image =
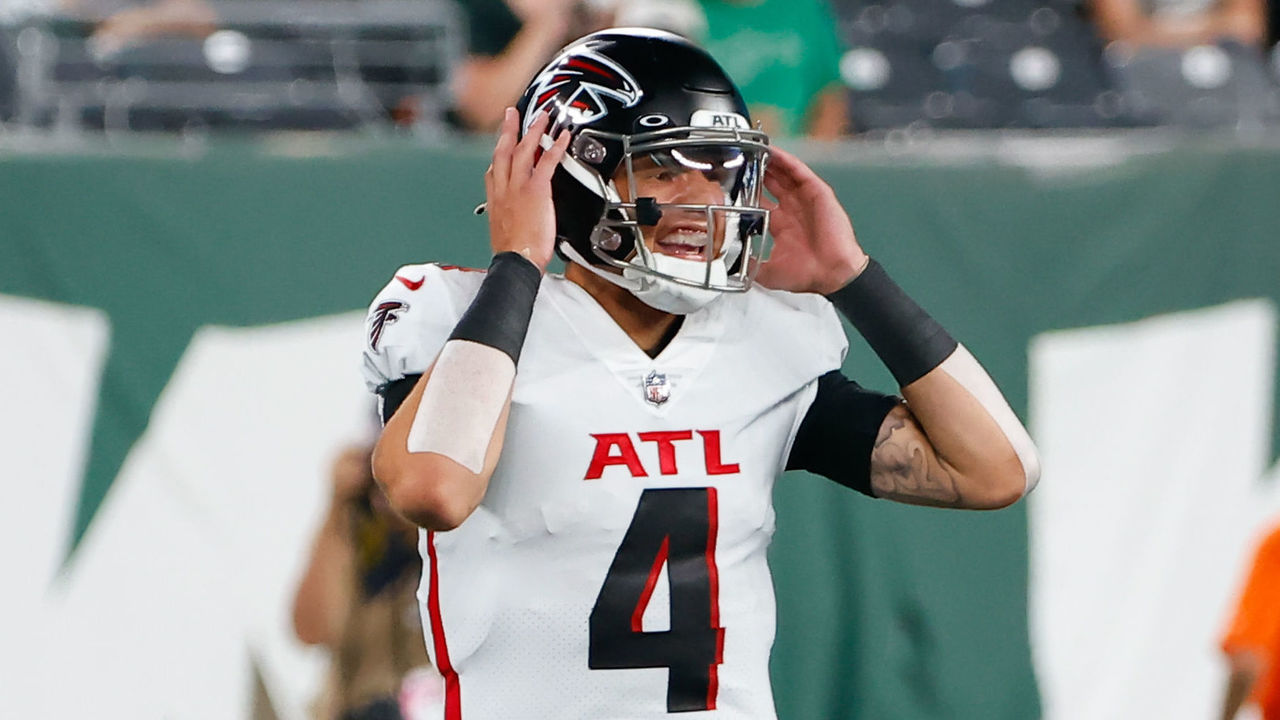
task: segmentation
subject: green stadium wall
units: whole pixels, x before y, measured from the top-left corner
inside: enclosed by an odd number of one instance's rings
[[[313,139],[171,151],[166,145],[0,158],[0,295],[83,309],[105,323],[99,368],[90,367],[83,436],[73,437],[74,484],[57,558],[62,571],[45,573],[52,588],[71,582],[100,508],[143,436],[193,339],[209,328],[249,332],[340,317],[345,329],[400,264],[430,260],[483,267],[488,257],[485,221],[471,212],[482,197],[488,148],[477,142],[433,149],[407,143]],[[799,148],[836,189],[854,219],[860,240],[908,290],[981,359],[1023,418],[1028,418],[1029,348],[1034,338],[1056,331],[1122,323],[1252,299],[1280,303],[1280,150],[1209,146],[1115,155],[1104,162],[1080,163],[1069,146],[1029,164],[995,151],[945,161],[918,156],[857,158],[856,149]],[[1028,522],[1025,502],[1001,512],[973,514],[903,507],[862,498],[815,477],[784,476],[775,494],[778,529],[772,555],[780,611],[772,674],[781,718],[1024,720],[1042,715],[1028,624]],[[58,386],[45,356],[19,360],[33,346],[10,331],[0,341],[27,384]],[[891,390],[891,378],[853,334],[845,371],[865,384]],[[38,476],[4,478],[11,489],[42,482]],[[1101,430],[1113,408],[1099,407],[1093,417]],[[323,366],[358,363],[356,350]],[[1274,460],[1275,436],[1268,426],[1267,460]],[[41,339],[41,353],[60,352]],[[319,483],[317,474],[291,482]],[[32,592],[53,603],[45,587]]]

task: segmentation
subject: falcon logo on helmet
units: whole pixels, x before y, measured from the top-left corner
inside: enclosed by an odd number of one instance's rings
[[[532,100],[528,105],[523,120],[523,128],[526,132],[539,112],[552,106],[564,113],[577,125],[586,124],[605,116],[610,112],[604,100],[611,98],[627,108],[634,106],[644,97],[638,82],[621,66],[594,50],[592,42],[576,48],[553,61],[531,82]]]
[[[408,305],[400,301],[393,301],[381,302],[374,311],[371,319],[368,338],[371,351],[377,351],[384,327],[395,322],[399,319],[399,311],[408,311]]]

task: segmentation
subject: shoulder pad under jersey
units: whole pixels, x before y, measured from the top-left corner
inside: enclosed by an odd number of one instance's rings
[[[463,312],[468,307],[485,275],[483,271],[429,263],[402,266],[371,303],[366,319],[362,371],[367,386],[372,391],[405,376],[424,373],[436,357]]]
[[[747,319],[756,344],[755,353],[773,358],[785,367],[793,368],[812,379],[841,366],[848,349],[848,341],[842,324],[832,304],[820,294],[786,292],[757,286],[748,292]]]

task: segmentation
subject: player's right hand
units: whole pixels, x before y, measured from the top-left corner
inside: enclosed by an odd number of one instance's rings
[[[510,251],[519,252],[544,272],[553,255],[556,230],[555,210],[552,202],[550,181],[556,167],[564,156],[571,134],[563,130],[550,148],[539,154],[539,141],[548,126],[549,118],[546,113],[539,114],[523,138],[518,140],[519,116],[515,108],[507,108],[494,151],[492,163],[485,175],[486,191],[486,211],[489,217],[491,247],[494,254]]]

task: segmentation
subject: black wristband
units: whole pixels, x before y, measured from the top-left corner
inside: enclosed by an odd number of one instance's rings
[[[503,252],[494,257],[475,297],[456,325],[448,340],[468,340],[493,347],[504,352],[517,362],[524,342],[541,278],[541,272],[532,262],[515,252]]]
[[[900,386],[906,386],[931,371],[952,354],[958,345],[957,341],[902,290],[873,258],[862,273],[844,287],[826,297],[847,317],[894,376]]]

